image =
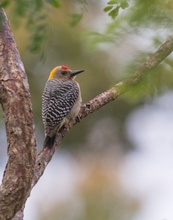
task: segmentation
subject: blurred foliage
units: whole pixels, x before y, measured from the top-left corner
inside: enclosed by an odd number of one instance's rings
[[[46,2],[50,3],[52,6],[56,7],[60,7],[61,4],[59,0],[46,0]]]
[[[101,33],[93,32],[93,43],[108,42],[108,41],[116,43],[120,41],[124,41],[124,39],[129,37],[130,34],[138,34],[141,29],[143,30],[151,28],[151,31],[156,31],[154,37],[158,39],[161,38],[164,33],[169,32],[166,34],[173,32],[173,18],[172,14],[173,8],[173,4],[172,0],[165,1],[157,0],[152,1],[148,0],[144,1],[140,0],[136,0],[132,1],[128,0],[114,0],[109,2],[108,0],[107,5],[104,9],[105,13],[109,12],[108,15],[113,18],[113,21],[108,23],[105,27],[104,31]]]
[[[106,12],[110,11],[109,12],[108,15],[114,19],[118,16],[119,11],[120,7],[122,9],[126,9],[129,5],[127,0],[118,0],[120,1],[114,0],[109,1],[107,4],[109,5],[105,7],[104,10]]]
[[[47,16],[45,8],[46,2],[54,6],[57,5],[58,7],[58,4],[56,4],[60,1],[49,1],[35,0],[37,1],[31,0],[13,0],[15,1],[10,1],[8,5],[9,9],[11,12],[9,18],[16,27],[20,27],[23,22],[25,23],[25,28],[29,31],[30,39],[28,45],[28,49],[33,52],[41,51],[43,45],[44,39],[45,41],[47,23],[46,18]]]
[[[50,7],[59,8],[62,4],[60,0],[15,0],[13,1],[3,0],[0,5],[1,7],[5,7],[9,6],[11,7],[12,15],[10,16],[14,17],[11,19],[14,24],[18,26],[20,25],[20,21],[21,17],[24,17],[26,21],[26,27],[29,31],[30,35],[30,40],[28,48],[31,52],[38,52],[42,51],[43,45],[46,38],[46,35],[48,23],[47,17],[49,16],[48,12],[49,14]],[[86,1],[84,0],[81,0],[77,1],[80,6],[80,7],[77,12],[71,13],[71,15],[68,15],[71,17],[70,25],[74,26],[79,23],[79,22],[82,18],[84,12],[86,8]]]

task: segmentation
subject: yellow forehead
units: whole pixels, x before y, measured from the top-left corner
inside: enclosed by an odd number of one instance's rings
[[[56,67],[50,72],[48,80],[52,79],[53,77],[54,79],[54,76],[57,70],[57,67]]]

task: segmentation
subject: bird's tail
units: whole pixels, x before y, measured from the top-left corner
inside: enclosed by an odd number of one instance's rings
[[[48,148],[51,149],[53,147],[56,135],[55,135],[51,137],[47,135],[46,135],[43,146],[44,148]]]

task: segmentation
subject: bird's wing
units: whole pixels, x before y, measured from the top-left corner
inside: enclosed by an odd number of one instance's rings
[[[51,100],[52,95],[55,91],[55,90],[59,91],[62,85],[62,80],[61,82],[59,79],[57,84],[57,80],[51,79],[53,80],[48,80],[45,85],[42,97],[42,117],[44,125],[46,124],[47,113],[48,111]]]
[[[45,122],[47,125],[52,127],[57,125],[62,122],[62,121],[68,114],[71,110],[75,103],[79,95],[79,92],[78,87],[76,82],[71,80],[69,80],[62,83],[59,83],[55,82],[51,85],[52,87],[51,94],[49,98],[49,103],[48,101],[47,106],[43,112],[45,111],[45,116],[46,114],[45,121]]]

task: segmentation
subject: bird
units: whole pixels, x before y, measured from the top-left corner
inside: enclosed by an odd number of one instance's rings
[[[83,70],[71,70],[66,66],[62,65],[56,67],[50,72],[49,77],[45,85],[42,96],[42,118],[44,126],[45,134],[45,139],[43,144],[43,148],[47,148],[51,149],[53,146],[57,132],[65,125],[69,123],[69,122],[77,117],[80,110],[82,100],[80,86],[75,80],[76,75],[85,71]]]

